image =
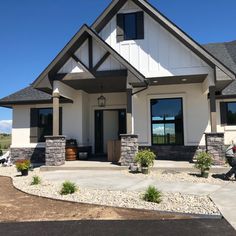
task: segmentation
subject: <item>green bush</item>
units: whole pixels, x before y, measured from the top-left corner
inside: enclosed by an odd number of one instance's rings
[[[29,170],[31,163],[29,160],[17,160],[15,164],[17,171]]]
[[[210,170],[211,167],[213,162],[212,156],[210,154],[206,152],[201,152],[197,154],[195,167],[201,171],[202,174],[204,172]]]
[[[77,190],[77,188],[76,184],[69,181],[65,181],[62,186],[60,193],[62,195],[66,195],[75,193]]]
[[[162,201],[161,196],[162,198],[162,193],[159,191],[153,186],[149,186],[147,190],[146,191],[143,196],[143,200],[148,201],[146,202],[151,202],[158,203],[158,204]]]
[[[3,152],[0,147],[0,156],[4,155],[3,154]]]
[[[33,178],[31,184],[32,185],[39,185],[41,182],[41,178],[38,176],[33,176]]]
[[[154,161],[156,157],[156,155],[151,151],[149,150],[151,149],[145,149],[140,151],[136,154],[135,161],[135,162],[139,164],[142,167],[150,167],[154,165]]]

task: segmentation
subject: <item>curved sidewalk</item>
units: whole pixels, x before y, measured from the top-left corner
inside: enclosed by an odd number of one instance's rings
[[[175,181],[177,182],[167,182],[159,181],[150,176],[144,177],[133,175],[134,176],[127,175],[120,171],[115,171],[109,170],[105,171],[97,170],[81,170],[79,171],[64,171],[42,172],[45,179],[50,181],[61,182],[65,180],[69,180],[75,182],[81,187],[101,189],[118,190],[127,190],[134,191],[132,190],[142,191],[148,187],[146,186],[152,185],[156,186],[160,190],[164,192],[178,192],[188,194],[201,195],[205,195],[210,196],[223,215],[236,230],[236,201],[234,200],[236,195],[235,183],[231,183],[227,182],[224,184],[195,183],[181,182]]]

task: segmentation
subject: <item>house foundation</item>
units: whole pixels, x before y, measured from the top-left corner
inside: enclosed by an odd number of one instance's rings
[[[10,149],[11,157],[12,162],[14,163],[18,160],[26,159],[31,161],[31,163],[40,163],[44,164],[45,162],[45,148],[33,148],[25,147],[27,148],[22,147],[24,148],[12,148]]]
[[[46,136],[46,145],[45,158],[45,162],[46,166],[59,166],[65,164],[65,155],[66,137],[64,136]]]
[[[139,148],[138,141],[138,135],[128,134],[124,134],[126,135],[121,135],[121,156],[120,160],[121,166],[129,166],[132,162],[133,164],[134,160]]]
[[[207,152],[211,154],[213,157],[214,161],[214,165],[220,165],[225,164],[225,152],[224,137],[224,133],[207,133],[205,134],[206,144],[206,148]]]

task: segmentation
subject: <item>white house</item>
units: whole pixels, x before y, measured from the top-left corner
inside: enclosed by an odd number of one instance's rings
[[[30,158],[34,161],[43,161],[45,157],[45,136],[50,135],[56,137],[60,134],[65,136],[69,139],[76,139],[81,148],[91,148],[93,154],[107,153],[107,141],[119,139],[121,133],[132,139],[138,135],[138,143],[140,147],[147,146],[158,152],[158,157],[177,160],[183,159],[192,160],[196,150],[206,148],[214,154],[216,162],[222,161],[224,145],[230,144],[236,137],[236,88],[235,84],[236,60],[236,43],[209,45],[201,46],[145,0],[113,0],[110,4],[91,26],[84,25],[51,63],[30,86],[18,92],[0,100],[0,106],[13,108],[13,122],[11,151],[13,158]]]

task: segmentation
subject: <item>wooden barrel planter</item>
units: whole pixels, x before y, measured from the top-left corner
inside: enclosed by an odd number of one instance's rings
[[[77,144],[76,140],[67,140],[66,143],[66,161],[75,161],[77,160],[77,156],[78,152]]]

